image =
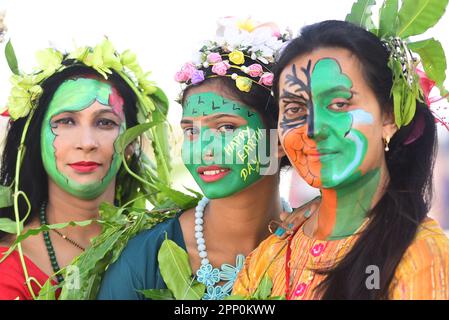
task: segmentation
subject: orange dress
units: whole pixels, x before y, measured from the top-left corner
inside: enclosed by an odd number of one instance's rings
[[[406,251],[397,268],[389,290],[389,299],[449,299],[449,240],[437,222],[430,218],[426,218],[419,227],[414,240]],[[342,239],[329,241],[313,239],[305,235],[301,227],[291,241],[290,280],[292,284],[287,299],[320,299],[320,295],[315,289],[325,276],[317,274],[311,270],[333,265],[347,254],[359,236],[355,235]],[[287,249],[287,240],[281,240],[276,236],[272,235],[258,246],[247,258],[244,267],[238,277],[233,290],[234,295],[250,296],[254,293],[265,273],[269,276],[273,283],[272,296],[286,296],[286,277],[285,264]],[[367,277],[371,274],[367,273]]]

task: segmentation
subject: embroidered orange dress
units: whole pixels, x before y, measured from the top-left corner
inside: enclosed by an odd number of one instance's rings
[[[426,218],[419,227],[415,239],[406,251],[396,270],[394,278],[390,286],[390,299],[449,299],[449,240],[437,222],[430,218]],[[320,295],[314,290],[325,276],[317,274],[311,270],[331,265],[340,260],[348,253],[357,239],[358,235],[331,241],[313,239],[305,235],[301,227],[291,241],[290,280],[292,284],[288,294],[288,299],[320,299]],[[285,296],[286,290],[286,276],[285,265],[287,249],[287,240],[281,240],[273,235],[261,243],[247,258],[244,267],[240,273],[233,289],[233,294],[238,295],[248,296],[254,293],[266,271],[273,283],[272,296]]]

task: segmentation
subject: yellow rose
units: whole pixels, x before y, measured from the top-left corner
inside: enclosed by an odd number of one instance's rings
[[[244,63],[245,62],[244,55],[241,51],[235,50],[229,54],[229,60],[235,64],[240,65]]]
[[[248,92],[251,90],[252,82],[249,78],[240,76],[238,76],[235,81],[236,81],[236,85],[239,90],[244,92]]]

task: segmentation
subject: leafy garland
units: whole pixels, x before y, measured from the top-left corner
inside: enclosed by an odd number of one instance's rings
[[[62,53],[52,48],[37,52],[39,69],[29,75],[19,71],[17,60],[11,42],[6,43],[5,52],[7,61],[13,74],[11,80],[13,84],[7,110],[12,119],[26,118],[17,156],[15,178],[12,186],[0,186],[0,207],[14,206],[15,221],[7,218],[0,218],[0,231],[16,234],[16,239],[0,260],[4,261],[14,250],[18,250],[27,286],[33,298],[46,300],[55,299],[56,290],[61,289],[59,299],[94,299],[99,289],[102,277],[108,265],[116,260],[128,241],[136,234],[170,217],[179,210],[194,207],[201,195],[189,189],[195,196],[191,196],[170,188],[170,158],[168,144],[168,124],[166,120],[168,101],[164,93],[151,81],[147,80],[149,73],[144,73],[140,67],[134,54],[128,50],[119,55],[107,38],[94,48],[82,47],[69,54]],[[112,69],[119,74],[136,94],[138,111],[137,118],[139,125],[130,128],[120,135],[115,143],[115,148],[122,158],[123,166],[118,173],[116,191],[117,207],[108,203],[101,203],[98,220],[92,220],[46,225],[24,231],[24,225],[31,211],[30,203],[26,194],[19,189],[21,163],[26,149],[24,141],[42,91],[41,83],[54,74],[76,64],[90,66],[106,78]],[[30,236],[38,234],[43,231],[64,228],[68,226],[85,226],[95,222],[101,224],[103,229],[100,235],[91,240],[92,246],[74,259],[70,265],[60,270],[66,281],[53,287],[50,278],[43,286],[34,278],[29,275],[24,259],[21,242]],[[129,165],[125,158],[125,147],[142,136],[151,141],[153,152],[151,160],[140,149],[133,156]],[[18,201],[21,196],[29,206],[24,218],[20,220],[18,209]],[[41,289],[38,296],[32,291],[31,282],[36,283]],[[154,209],[149,212],[146,208],[147,201],[154,205]]]
[[[430,79],[434,80],[442,95],[447,95],[448,91],[444,88],[445,74],[447,65],[444,51],[440,42],[434,38],[418,41],[412,41],[410,37],[422,34],[437,23],[443,15],[449,0],[402,0],[400,9],[398,0],[385,0],[380,8],[378,26],[372,21],[372,7],[376,4],[376,0],[359,0],[353,4],[350,14],[346,16],[345,20],[368,30],[384,41],[391,53],[388,65],[393,72],[393,85],[391,93],[393,97],[395,121],[399,128],[410,123],[414,116],[416,109],[416,100],[423,101],[423,94],[419,82],[419,78],[416,72],[416,66],[421,62],[425,72]],[[412,52],[419,55],[419,60],[412,56]]]

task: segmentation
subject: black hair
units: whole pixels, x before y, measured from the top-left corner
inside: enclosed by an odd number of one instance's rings
[[[327,276],[317,288],[324,299],[388,299],[390,286],[396,269],[404,254],[416,235],[418,226],[427,215],[430,208],[433,190],[432,178],[437,142],[435,120],[428,106],[418,100],[416,113],[411,123],[400,128],[392,138],[390,144],[390,151],[385,154],[390,180],[382,197],[369,213],[370,221],[348,254],[333,267],[316,271]],[[281,72],[295,58],[309,53],[320,48],[341,48],[349,50],[359,60],[364,79],[375,94],[383,113],[393,114],[393,103],[391,95],[392,83],[392,73],[388,66],[389,52],[375,35],[359,27],[347,22],[331,20],[313,24],[302,28],[300,35],[289,43],[280,56],[275,73],[273,89],[276,100],[279,96],[279,81]],[[365,283],[367,267],[371,265],[378,266],[380,271],[380,289],[368,289]],[[407,141],[414,128],[423,125],[424,129],[419,138],[412,142]]]
[[[277,129],[277,126],[279,110],[275,101],[270,91],[263,87],[256,84],[253,84],[249,92],[243,92],[237,88],[234,80],[228,77],[215,77],[213,78],[208,78],[199,84],[200,85],[208,83],[218,83],[221,89],[230,95],[236,98],[243,103],[259,113],[268,129]],[[285,155],[280,161],[280,167],[283,168],[289,167],[290,163],[288,158]],[[183,105],[190,88],[194,87],[194,85],[190,85],[183,93],[181,101]],[[235,73],[246,76],[248,76],[239,70]]]
[[[42,124],[45,113],[52,98],[56,90],[65,80],[82,76],[94,77],[100,79],[104,78],[92,68],[82,65],[72,65],[46,79],[42,84],[43,92],[39,100],[34,114],[29,126],[25,140],[26,149],[20,169],[20,178],[19,189],[25,193],[30,201],[31,209],[30,215],[26,222],[27,223],[31,222],[38,215],[41,204],[48,199],[48,177],[43,165],[41,154],[41,145],[40,141]],[[3,150],[0,174],[0,184],[4,186],[10,186],[13,182],[15,178],[16,161],[21,138],[27,118],[25,117],[10,122],[8,127],[4,150]],[[137,99],[133,91],[119,75],[114,72],[108,76],[108,81],[116,88],[124,100],[124,111],[126,120],[127,128],[137,125],[137,109],[136,104]],[[5,217],[15,220],[13,207],[0,208],[0,217]],[[19,197],[19,215],[21,220],[23,219],[28,207],[24,199]],[[135,163],[138,159],[133,159],[129,167],[135,167]],[[5,237],[6,233],[0,231],[0,239]],[[119,169],[119,174],[124,170],[123,166]]]

